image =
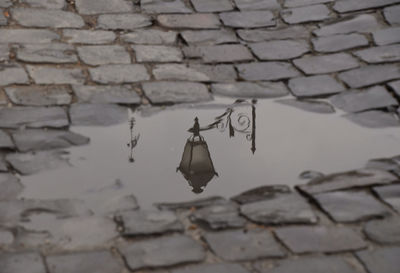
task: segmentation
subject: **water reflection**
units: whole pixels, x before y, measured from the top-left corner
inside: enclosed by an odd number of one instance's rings
[[[135,136],[134,134],[134,130],[135,122],[136,122],[134,117],[133,116],[130,120],[130,141],[127,145],[130,149],[129,162],[133,163],[134,162],[135,162],[133,155],[134,149],[137,145],[140,137],[140,134],[139,134]]]

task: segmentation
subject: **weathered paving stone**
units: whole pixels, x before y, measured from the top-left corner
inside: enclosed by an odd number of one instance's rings
[[[134,91],[131,86],[126,85],[118,86],[83,86],[77,85],[73,87],[74,92],[78,99],[78,102],[83,103],[107,103],[130,104],[140,104],[141,99],[137,92]]]
[[[44,45],[40,44],[24,45],[20,46],[17,50],[17,60],[22,61],[34,63],[57,63],[61,64],[68,63],[76,63],[78,59],[75,53],[74,47],[64,44],[58,44],[50,44]]]
[[[24,26],[31,27],[41,27],[64,28],[80,28],[84,26],[84,22],[82,18],[78,15],[74,13],[58,10],[35,9],[25,8],[17,8],[12,10],[12,15],[15,20],[20,24]]]
[[[10,245],[14,242],[14,238],[13,233],[7,230],[1,230],[0,228],[0,246],[9,245]]]
[[[243,205],[240,208],[240,213],[250,220],[254,222],[267,225],[272,224],[312,224],[317,222],[318,220],[317,216],[315,215],[307,201],[295,193],[288,193],[284,194],[278,194],[272,198],[261,201]]]
[[[387,28],[379,30],[376,31],[372,33],[375,44],[380,45],[385,45],[399,43],[400,41],[400,27],[390,27],[392,28]]]
[[[157,45],[174,44],[177,39],[177,33],[173,31],[166,31],[155,29],[139,29],[132,32],[125,34],[121,35],[121,39],[126,43],[141,44],[147,44],[151,45],[152,44]]]
[[[392,25],[400,24],[400,5],[395,5],[397,6],[391,6],[384,9],[383,12],[385,19]]]
[[[181,62],[183,58],[182,52],[178,47],[159,45],[136,45],[132,46],[133,51],[134,50],[137,62]]]
[[[326,102],[313,100],[308,100],[288,99],[281,99],[283,100],[278,100],[275,102],[290,106],[310,112],[325,114],[333,113],[336,111],[335,110],[332,106],[332,105]]]
[[[342,34],[338,35],[334,35],[325,37],[318,37],[312,40],[313,46],[316,51],[325,53],[330,52],[335,52],[354,48],[363,46],[367,46],[369,43],[365,36],[358,34]]]
[[[49,43],[60,38],[58,34],[52,31],[47,30],[29,29],[0,29],[0,43],[32,43],[30,44],[39,43]]]
[[[19,252],[15,253],[7,252],[2,252],[0,255],[0,265],[2,272],[7,273],[17,273],[21,272],[32,273],[46,273],[46,269],[43,263],[42,258],[39,253],[31,251],[24,252]]]
[[[63,86],[21,86],[17,87],[9,87],[5,88],[6,93],[12,103],[19,105],[40,106],[63,105],[70,104],[72,99],[70,93],[70,89]]]
[[[373,189],[378,195],[381,199],[387,203],[392,207],[399,212],[400,212],[400,187],[399,183],[394,185],[390,185],[382,187],[374,187]]]
[[[310,50],[307,42],[303,40],[274,40],[276,41],[263,42],[251,44],[249,45],[254,54],[261,60],[286,60],[294,58],[301,56]]]
[[[0,127],[7,128],[17,128],[21,126],[24,126],[32,128],[47,127],[53,127],[57,128],[64,127],[68,125],[68,118],[66,113],[63,108],[57,107],[13,107],[11,108],[0,108]]]
[[[346,91],[336,95],[330,98],[331,103],[335,106],[347,112],[357,112],[371,109],[382,108],[393,105],[397,105],[398,103],[394,98],[384,87],[380,86],[376,86],[365,90],[356,90]]]
[[[3,62],[9,59],[9,49],[8,45],[4,45],[0,44],[0,62]]]
[[[15,199],[18,195],[23,189],[23,185],[21,184],[19,179],[13,175],[7,173],[3,174],[0,173],[0,190],[1,188],[0,195],[0,201],[9,200]]]
[[[399,167],[398,162],[397,164],[397,159],[396,157],[394,158],[382,158],[372,159],[367,162],[366,167],[367,168],[375,168],[387,171],[392,171],[396,172]]]
[[[295,226],[291,227],[285,227],[274,230],[279,239],[293,252],[297,254],[316,252],[333,253],[337,252],[357,250],[365,248],[366,244],[360,235],[350,228],[346,227],[330,227],[320,226],[316,227],[308,226]]]
[[[0,106],[2,106],[6,105],[8,101],[7,102],[7,97],[4,91],[0,90]]]
[[[212,98],[206,86],[202,84],[198,83],[186,82],[165,82],[162,81],[158,82],[150,82],[142,84],[143,90],[145,94],[150,100],[151,102],[156,104],[163,103],[183,103],[204,101],[208,101]]]
[[[50,130],[30,129],[25,130],[19,130],[12,133],[13,138],[16,144],[17,149],[22,152],[37,150],[41,150],[60,149],[67,148],[71,146],[79,145],[83,145],[89,143],[89,138],[73,132],[61,130]]]
[[[250,230],[246,232],[239,230],[236,231],[227,231],[211,233],[206,233],[204,237],[213,252],[221,258],[227,261],[237,261],[235,262],[253,260],[264,258],[284,258],[286,255],[283,249],[276,241],[270,232],[266,230]]]
[[[388,86],[398,95],[400,95],[400,79],[399,81],[395,81],[388,83]]]
[[[239,29],[237,32],[241,39],[252,42],[258,42],[271,40],[292,39],[307,39],[311,36],[309,32],[304,26],[291,26],[289,27],[279,28],[271,30],[267,29]]]
[[[306,56],[299,59],[294,60],[293,63],[307,75],[331,73],[340,71],[347,70],[358,67],[359,65],[358,61],[353,57],[349,54],[345,53],[338,53],[334,54],[317,56]]]
[[[330,18],[330,10],[324,5],[311,5],[313,6],[299,7],[290,9],[286,9],[281,11],[281,15],[284,21],[289,24],[295,24],[309,22],[321,21]]]
[[[220,30],[212,30],[186,31],[180,32],[183,38],[188,44],[207,45],[214,45],[227,43],[231,43],[238,42],[234,31],[227,29],[222,29]]]
[[[332,76],[326,75],[318,75],[320,76],[301,77],[289,80],[289,87],[295,96],[300,98],[305,97],[325,96],[330,95],[341,92],[345,90],[344,86],[333,78]]]
[[[122,123],[128,119],[128,113],[126,108],[113,104],[72,104],[69,111],[72,125],[86,125],[107,126]]]
[[[280,9],[280,4],[276,1],[278,0],[234,0],[235,3],[237,7],[241,10],[265,10],[263,9],[269,10]]]
[[[0,7],[5,8],[12,6],[12,4],[11,0],[0,0]]]
[[[83,84],[86,78],[81,69],[75,68],[58,68],[42,66],[37,66],[27,65],[28,72],[33,79],[37,84]]]
[[[122,266],[112,254],[109,251],[99,250],[97,251],[84,252],[80,252],[65,254],[60,254],[47,256],[46,259],[50,273],[79,273],[94,272],[98,271],[104,273],[114,273],[121,272]]]
[[[99,196],[100,195],[96,195],[92,198],[97,200],[91,207],[89,203],[91,211],[93,211],[95,215],[102,215],[111,217],[115,218],[116,214],[122,212],[135,210],[140,209],[136,198],[132,195],[117,195],[111,198],[107,197],[107,198],[103,197],[101,200]]]
[[[214,12],[229,11],[233,9],[233,7],[230,1],[228,0],[190,0],[193,5],[196,11],[201,12]]]
[[[143,268],[154,268],[168,266],[191,262],[200,262],[204,260],[205,256],[205,252],[202,246],[191,238],[185,235],[174,235],[141,241],[123,245],[118,247],[119,250],[125,259],[129,269],[134,271]]]
[[[291,78],[300,76],[300,72],[293,67],[290,63],[282,62],[260,62],[258,63],[252,63],[242,64],[236,65],[240,77],[246,80],[251,81],[260,81],[277,80]]]
[[[115,64],[126,64],[131,62],[129,53],[125,49],[124,47],[117,45],[104,46],[102,45],[96,45],[94,46],[84,46],[78,47],[78,53],[81,60],[85,63],[89,65],[94,65]]]
[[[291,193],[291,191],[289,187],[285,185],[270,185],[266,186],[260,186],[246,191],[239,194],[230,198],[232,200],[240,204],[244,204],[251,203],[264,200],[273,198],[274,197],[279,194],[286,193]]]
[[[255,28],[262,27],[275,26],[276,24],[273,13],[270,11],[244,11],[242,12],[228,12],[220,13],[220,17],[226,27],[227,26],[237,28]]]
[[[64,30],[63,31],[63,36],[67,41],[68,43],[87,44],[104,44],[111,43],[116,39],[116,35],[112,31],[96,30],[80,30],[66,29]]]
[[[392,217],[384,220],[376,220],[368,222],[364,227],[364,231],[369,239],[375,242],[383,244],[395,244],[400,242],[400,217]]]
[[[182,0],[142,0],[140,1],[142,10],[147,13],[190,13],[193,11],[187,7],[186,6]]]
[[[2,9],[0,9],[0,26],[4,26],[7,25],[8,21],[6,17],[4,15]]]
[[[400,1],[398,0],[368,0],[364,1],[350,0],[339,0],[338,2],[337,0],[333,6],[333,9],[341,13],[362,10],[366,9],[377,8],[397,3],[400,3]]]
[[[0,172],[7,172],[8,170],[7,164],[4,158],[3,157],[2,155],[0,158]]]
[[[22,3],[26,3],[30,5],[28,6],[35,8],[54,9],[62,9],[65,7],[66,3],[66,1],[64,0],[22,0]]]
[[[144,211],[141,210],[137,211],[131,211],[119,213],[117,216],[118,220],[122,223],[123,227],[123,231],[121,232],[123,236],[136,236],[145,235],[160,234],[168,232],[181,232],[185,229],[182,224],[174,213],[170,211]]]
[[[396,117],[391,113],[381,111],[377,111],[373,110],[374,111],[369,111],[344,115],[344,117],[357,124],[363,127],[372,128],[378,128],[395,127],[400,126],[400,124]]]
[[[201,29],[218,29],[220,26],[220,22],[218,17],[214,14],[190,14],[186,15],[178,14],[168,14],[164,15],[159,15],[156,20],[163,26],[169,28],[180,28]]]
[[[388,45],[384,46],[374,47],[366,49],[353,52],[353,54],[357,56],[365,62],[374,64],[377,63],[383,63],[396,62],[400,61],[400,45]]]
[[[5,86],[11,84],[24,84],[29,83],[29,80],[27,74],[23,68],[17,65],[0,64],[0,86]]]
[[[250,98],[272,98],[284,96],[288,95],[288,90],[286,86],[281,82],[260,82],[256,83],[244,82],[237,82],[235,83],[228,83],[212,84],[211,89],[213,94],[218,95],[233,97]]]
[[[340,73],[339,78],[352,88],[359,88],[392,80],[400,78],[400,64],[387,64],[385,65],[370,65]]]
[[[201,273],[205,272],[222,273],[249,273],[249,271],[242,266],[238,264],[218,263],[220,264],[210,264],[194,265],[172,270],[171,273]]]
[[[3,148],[14,148],[14,145],[9,134],[2,130],[0,130],[0,149]]]
[[[380,26],[378,22],[374,16],[370,14],[360,14],[362,15],[344,17],[332,22],[320,25],[319,29],[312,32],[318,36],[326,36],[338,34],[345,34],[354,32],[365,33],[372,32],[380,28]]]
[[[233,44],[231,45],[226,45],[204,46],[195,46],[184,49],[184,53],[187,58],[200,58],[206,63],[223,63],[244,61],[248,61],[254,59],[248,48],[242,45]]]
[[[91,77],[93,81],[103,84],[114,83],[132,83],[151,79],[146,69],[143,65],[137,64],[121,64],[117,65],[116,63],[112,65],[105,65],[95,68],[90,68],[89,71]]]
[[[356,255],[366,267],[370,273],[396,273],[400,267],[400,262],[399,258],[400,254],[400,247],[388,247],[372,250],[368,250],[357,252]]]
[[[101,29],[112,30],[132,30],[152,25],[151,18],[145,15],[141,14],[105,14],[99,16],[97,22],[97,27]]]
[[[292,7],[307,6],[315,4],[328,3],[336,1],[334,0],[285,0],[285,2],[284,6],[287,7]]]
[[[79,13],[80,14],[89,15],[107,13],[120,13],[129,12],[133,10],[133,6],[131,1],[121,0],[76,0],[75,5]]]
[[[209,81],[214,82],[231,82],[236,80],[237,79],[237,75],[233,65],[226,64],[214,65],[192,64],[190,64],[189,67],[206,75],[209,79]]]
[[[159,203],[155,204],[156,207],[162,210],[169,210],[188,209],[195,208],[197,209],[209,206],[215,205],[224,204],[227,202],[224,198],[217,196],[213,196],[211,197],[198,199],[191,201],[187,202],[169,203]]]

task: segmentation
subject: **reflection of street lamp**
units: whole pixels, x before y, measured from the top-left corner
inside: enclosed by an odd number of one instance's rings
[[[218,176],[218,175],[215,171],[211,157],[209,152],[207,143],[204,139],[200,134],[200,128],[197,116],[196,116],[194,125],[192,129],[193,135],[187,140],[179,167],[176,169],[182,173],[184,177],[189,183],[192,188],[192,191],[197,194],[203,192],[205,187],[212,179],[215,175]]]

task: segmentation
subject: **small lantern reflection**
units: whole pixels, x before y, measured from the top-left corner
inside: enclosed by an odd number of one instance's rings
[[[192,188],[192,191],[197,194],[203,192],[208,183],[212,180],[214,176],[219,176],[215,171],[213,164],[206,141],[204,139],[200,134],[200,128],[197,116],[196,116],[194,126],[189,131],[193,133],[193,134],[187,141],[185,145],[181,161],[177,171],[179,170]]]

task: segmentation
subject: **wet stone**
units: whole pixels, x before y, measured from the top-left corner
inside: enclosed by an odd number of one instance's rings
[[[190,13],[193,11],[192,10],[188,8],[182,0],[140,0],[142,10],[147,13]]]
[[[248,48],[242,45],[235,44],[229,45],[202,46],[194,47],[189,47],[189,49],[184,50],[185,57],[198,57],[202,59],[206,63],[223,63],[245,61],[249,61],[253,59],[253,57]]]
[[[103,84],[114,83],[133,83],[141,81],[149,80],[150,78],[145,67],[139,64],[121,64],[117,65],[115,64],[113,65],[105,65],[95,68],[90,68],[89,71],[91,77],[93,81]]]
[[[236,34],[232,30],[224,29],[219,30],[208,30],[190,31],[186,31],[180,32],[183,38],[188,44],[209,45],[214,45],[228,43],[232,43],[237,42]]]
[[[142,86],[144,92],[151,102],[156,104],[163,103],[186,103],[193,102],[208,101],[212,98],[206,86],[202,84],[198,83],[186,82],[161,82],[153,82],[143,83]]]
[[[255,83],[245,82],[238,82],[234,83],[230,83],[212,84],[211,89],[213,94],[231,97],[250,98],[272,98],[284,96],[288,95],[288,90],[286,86],[281,82],[259,82]]]
[[[158,45],[169,44],[173,44],[176,42],[177,38],[177,33],[173,31],[166,31],[154,29],[139,29],[132,32],[125,34],[121,35],[121,39],[125,42],[127,43],[140,44],[154,44]]]
[[[292,39],[307,39],[311,36],[309,32],[304,26],[289,26],[291,27],[279,28],[273,30],[265,29],[239,29],[237,32],[241,39],[252,42],[258,42],[271,40]]]
[[[242,266],[237,264],[233,264],[221,263],[219,264],[210,264],[194,265],[172,270],[171,273],[202,273],[206,272],[221,273],[249,273],[249,271]]]
[[[131,47],[134,51],[136,56],[136,60],[139,62],[181,62],[183,58],[182,52],[178,47],[159,45],[136,45]]]
[[[128,120],[128,113],[127,108],[113,104],[81,104],[72,104],[70,108],[70,116],[72,125],[77,125],[81,126],[84,125],[107,126],[121,123]]]
[[[90,209],[97,215],[101,215],[115,217],[119,213],[127,211],[131,211],[139,209],[139,206],[136,198],[132,195],[118,195],[111,198],[108,195],[106,198],[100,199],[99,195],[96,195],[92,198],[99,200],[99,202],[95,202],[96,204],[95,206],[91,206]]]
[[[396,172],[399,168],[400,167],[397,163],[397,159],[393,158],[376,158],[378,159],[373,159],[369,160],[367,164],[366,163],[366,168],[374,168],[383,170],[388,171],[392,171]]]
[[[4,252],[0,253],[0,267],[4,273],[18,273],[22,272],[29,273],[45,273],[47,272],[43,262],[42,258],[39,253],[31,251],[13,253],[9,252]]]
[[[1,172],[0,175],[0,201],[9,200],[15,199],[22,191],[23,189],[23,185],[21,184],[19,179],[13,175],[6,173],[2,174]]]
[[[384,220],[376,220],[368,222],[364,227],[364,231],[369,239],[375,242],[385,244],[393,244],[400,243],[400,217],[392,217]]]
[[[166,236],[153,239],[145,240],[119,246],[118,248],[125,260],[130,270],[134,271],[143,268],[154,268],[167,266],[171,266],[184,263],[204,261],[205,256],[205,252],[202,246],[191,238],[185,235],[174,235],[170,236]]]
[[[318,56],[306,56],[302,58],[294,60],[294,64],[306,74],[310,75],[314,74],[318,74],[331,73],[350,69],[358,67],[359,65],[358,61],[350,55],[346,53],[338,53],[334,54]]]
[[[11,84],[24,84],[29,83],[29,80],[27,74],[23,68],[19,66],[15,65],[5,65],[0,64],[0,86],[5,86]]]
[[[281,15],[284,21],[289,24],[295,24],[309,22],[321,21],[330,18],[330,10],[324,5],[314,5],[310,6],[302,7],[287,9],[281,11]]]
[[[400,27],[390,27],[392,28],[387,28],[376,31],[372,33],[375,44],[380,45],[386,45],[391,44],[400,43]]]
[[[121,0],[76,0],[75,5],[79,13],[82,14],[89,15],[105,13],[120,13],[129,12],[133,10],[133,6],[131,1]]]
[[[372,128],[378,128],[395,127],[400,126],[400,124],[397,118],[391,113],[380,111],[368,111],[364,112],[347,114],[344,117],[357,124],[363,127]]]
[[[68,125],[68,118],[66,113],[63,108],[57,107],[13,107],[11,108],[0,108],[0,127],[7,128],[17,128],[21,126],[24,126],[32,128],[49,127],[53,127],[57,128],[64,127]]]
[[[49,43],[60,38],[58,34],[52,31],[47,30],[31,29],[0,29],[0,43],[28,43],[32,44],[37,43]]]
[[[291,78],[300,76],[300,72],[293,67],[290,63],[282,62],[260,62],[258,63],[254,63],[242,64],[236,65],[240,77],[246,80],[251,81],[260,81],[277,80]]]
[[[298,57],[302,55],[310,50],[307,42],[303,40],[297,40],[299,41],[291,40],[277,40],[275,41],[264,42],[251,44],[249,45],[254,54],[261,60],[286,60]]]
[[[59,68],[40,66],[36,66],[28,65],[27,68],[28,72],[33,79],[37,84],[83,84],[85,81],[85,76],[82,70],[77,68]]]
[[[271,10],[280,9],[280,4],[276,1],[278,0],[234,0],[235,3],[237,7],[241,10],[262,10],[266,9],[267,10]]]
[[[400,247],[388,247],[372,250],[367,250],[355,253],[356,255],[366,267],[370,273],[396,273],[400,267],[400,262],[399,258],[400,254]]]
[[[342,13],[361,10],[368,9],[377,8],[397,3],[400,3],[400,1],[398,0],[369,0],[365,1],[351,0],[339,0],[333,5],[333,9],[341,13]]]
[[[345,89],[343,85],[337,81],[331,76],[325,75],[320,75],[322,76],[301,77],[289,80],[289,87],[293,93],[297,97],[308,97],[325,96],[330,95],[344,91]]]
[[[5,88],[6,93],[11,101],[15,104],[20,105],[40,106],[63,105],[70,104],[72,99],[70,93],[70,89],[63,86],[56,86],[58,87],[50,86],[21,86],[19,87],[11,87]]]
[[[81,60],[85,63],[89,65],[119,64],[129,63],[131,62],[129,53],[125,49],[124,47],[117,45],[104,46],[100,45],[94,46],[86,46],[78,47],[78,53]]]
[[[334,113],[335,109],[329,103],[321,101],[311,100],[286,99],[281,99],[283,100],[278,100],[275,102],[290,106],[310,112],[324,114]]]
[[[391,6],[384,9],[383,8],[383,13],[386,20],[392,25],[400,24],[400,5],[395,5],[397,6]]]
[[[140,104],[141,99],[137,92],[134,91],[131,86],[126,85],[118,86],[86,86],[74,85],[73,88],[74,92],[78,99],[78,102],[83,103],[107,103],[130,104]]]
[[[193,5],[196,11],[201,12],[215,12],[228,11],[233,9],[233,7],[230,1],[228,0],[190,0]]]
[[[269,186],[262,186],[251,189],[233,197],[230,199],[240,204],[245,204],[260,201],[267,199],[271,199],[275,197],[276,195],[284,193],[290,193],[291,191],[289,187],[285,185],[273,185]]]
[[[354,48],[363,46],[367,46],[369,43],[367,39],[363,35],[359,34],[344,34],[340,35],[335,35],[324,37],[319,37],[312,40],[313,46],[316,51],[321,52],[335,52]]]
[[[152,25],[151,18],[145,15],[141,14],[105,14],[99,16],[97,20],[97,27],[101,29],[112,30],[132,30]]]
[[[9,50],[8,45],[1,45],[0,43],[0,62],[3,62],[9,59]]]
[[[0,149],[5,148],[14,148],[14,145],[9,134],[2,130],[0,130]]]
[[[357,112],[372,109],[382,108],[399,104],[396,100],[384,87],[380,86],[376,86],[365,90],[356,90],[346,91],[336,95],[330,98],[331,103],[335,106],[347,112]]]
[[[276,241],[270,232],[266,230],[250,230],[246,232],[240,230],[235,231],[227,231],[212,233],[206,233],[204,237],[213,252],[221,258],[227,261],[236,261],[234,262],[253,260],[264,258],[282,258],[286,256],[285,252]]]
[[[4,26],[7,25],[7,19],[4,15],[2,9],[0,9],[0,26]]]
[[[65,29],[67,30],[63,30],[63,35],[65,39],[66,39],[68,43],[87,44],[105,44],[113,42],[116,38],[116,36],[113,32],[109,31],[99,30],[79,30]]]
[[[371,64],[377,63],[396,62],[400,61],[400,45],[386,45],[388,46],[384,46],[374,47],[366,49],[353,52],[353,54],[357,56],[364,61],[368,63],[373,63]]]
[[[188,209],[195,208],[197,209],[209,206],[224,204],[227,202],[224,198],[218,196],[215,196],[211,197],[199,199],[187,202],[171,203],[161,203],[155,204],[155,206],[162,210],[169,210]]]
[[[22,0],[22,3],[26,3],[30,5],[28,6],[35,8],[54,9],[62,9],[64,8],[66,4],[65,0],[26,0]]]
[[[168,14],[164,15],[159,15],[156,20],[163,26],[169,28],[180,28],[201,29],[218,29],[220,26],[220,22],[218,17],[214,14],[191,14],[187,15],[173,14]]]
[[[22,61],[36,63],[74,63],[78,61],[77,57],[75,53],[74,47],[64,44],[58,44],[54,44],[42,45],[38,44],[28,45],[23,45],[17,49],[17,54],[16,56],[19,61]]]
[[[18,8],[12,10],[12,15],[14,19],[20,24],[24,26],[31,27],[40,27],[63,28],[79,28],[83,27],[85,23],[81,17],[75,13],[58,10],[35,9],[25,8]]]
[[[373,190],[377,193],[380,198],[381,199],[392,207],[399,212],[400,212],[400,185],[398,184],[394,184],[396,185],[392,185],[380,187],[374,187]]]
[[[276,24],[273,13],[270,11],[244,11],[242,12],[230,12],[220,13],[220,17],[226,27],[227,26],[237,28],[255,28],[262,27],[275,26]]]

